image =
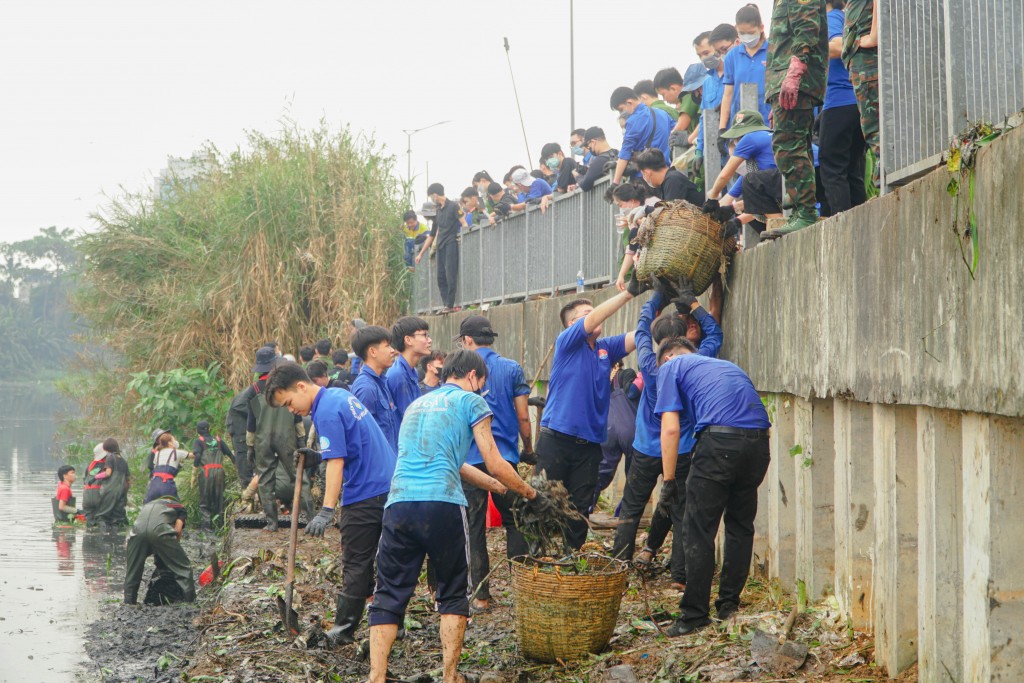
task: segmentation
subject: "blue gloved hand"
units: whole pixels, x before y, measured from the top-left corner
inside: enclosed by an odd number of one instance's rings
[[[334,513],[334,509],[324,506],[313,519],[307,525],[305,529],[305,534],[313,536],[323,536],[326,529],[333,521]]]

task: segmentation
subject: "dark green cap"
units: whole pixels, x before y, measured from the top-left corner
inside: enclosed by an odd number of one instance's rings
[[[770,129],[765,123],[763,116],[757,110],[739,110],[734,118],[731,127],[726,131],[721,134],[721,138],[730,139],[739,138],[749,133],[757,131],[770,131]]]

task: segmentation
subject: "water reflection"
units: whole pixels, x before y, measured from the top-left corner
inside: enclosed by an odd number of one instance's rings
[[[6,400],[0,419],[0,518],[15,521],[6,529],[0,549],[0,591],[5,605],[0,618],[0,681],[72,680],[84,657],[81,636],[83,626],[98,617],[109,601],[120,597],[124,566],[124,534],[91,533],[75,527],[54,527],[51,500],[57,487],[56,471],[62,460],[61,448],[54,443],[54,412],[65,408],[50,385],[0,385]],[[80,496],[80,484],[76,484],[74,492]]]

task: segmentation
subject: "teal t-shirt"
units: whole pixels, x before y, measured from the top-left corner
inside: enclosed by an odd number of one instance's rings
[[[459,471],[474,440],[472,427],[493,414],[484,398],[452,384],[445,384],[438,389],[415,400],[408,406],[399,432],[397,464],[386,506],[401,502],[447,502],[467,507]]]

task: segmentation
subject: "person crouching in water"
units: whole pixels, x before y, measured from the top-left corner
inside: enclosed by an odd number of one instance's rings
[[[177,499],[178,495],[175,479],[180,467],[180,462],[192,455],[188,450],[181,449],[177,441],[169,431],[161,431],[157,437],[150,463],[151,477],[144,500],[144,504],[165,496],[170,496]]]
[[[128,536],[127,543],[127,566],[124,588],[124,603],[130,605],[137,604],[137,598],[147,556],[154,555],[156,571],[145,600],[146,604],[160,605],[175,602],[193,602],[195,598],[195,588],[191,564],[180,542],[187,515],[185,508],[175,496],[160,496],[144,504]]]
[[[76,506],[76,501],[71,488],[76,479],[76,473],[75,468],[69,465],[64,465],[59,468],[57,472],[58,483],[55,497],[52,499],[54,518],[57,523],[72,523],[79,512]]]
[[[95,527],[99,525],[99,521],[96,517],[96,513],[100,499],[100,491],[102,487],[102,480],[109,476],[111,471],[106,462],[107,453],[103,448],[103,444],[99,443],[94,448],[92,460],[86,469],[83,490],[83,510],[88,527]]]
[[[408,407],[400,430],[397,463],[383,517],[383,529],[377,554],[377,581],[369,616],[371,669],[368,683],[386,683],[388,658],[416,587],[425,555],[436,570],[438,607],[443,655],[443,683],[457,683],[464,679],[457,672],[469,610],[468,546],[466,512],[467,502],[459,478],[477,487],[503,495],[508,489],[528,499],[527,507],[540,513],[551,510],[553,503],[522,480],[512,466],[503,459],[491,432],[492,413],[481,395],[487,376],[487,364],[477,352],[460,349],[447,357],[442,370],[442,387],[413,401]],[[476,442],[490,475],[464,463],[471,443]]]
[[[322,536],[333,523],[336,505],[341,504],[340,533],[343,572],[341,589],[336,598],[335,626],[326,634],[331,646],[352,643],[374,585],[374,561],[382,529],[384,509],[395,468],[396,454],[367,408],[353,394],[342,388],[324,388],[316,385],[298,364],[282,362],[273,369],[267,379],[265,393],[269,406],[286,408],[295,415],[310,416],[319,439],[320,453],[310,449],[300,449],[306,457],[305,468],[315,468],[322,458],[326,463],[323,507],[306,527],[306,535]]]
[[[203,420],[196,424],[197,436],[193,444],[194,462],[194,476],[198,478],[202,521],[202,529],[219,528],[223,526],[225,477],[223,466],[223,456],[233,460],[233,453],[226,443],[217,436],[211,435],[209,421]]]

